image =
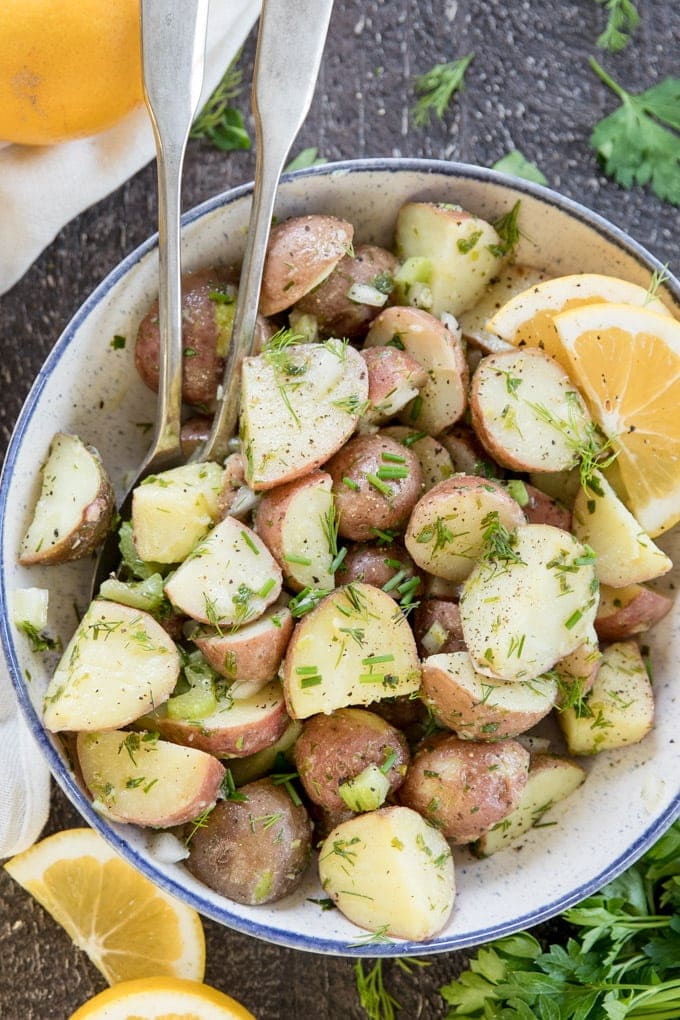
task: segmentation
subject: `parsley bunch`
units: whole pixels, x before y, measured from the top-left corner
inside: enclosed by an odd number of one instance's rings
[[[502,939],[480,949],[461,977],[439,990],[450,1007],[446,1019],[465,1017],[506,1020],[676,1020],[680,1015],[680,821],[638,862],[596,894],[561,915],[574,930],[565,945],[555,944],[544,951],[538,941],[527,931]]]

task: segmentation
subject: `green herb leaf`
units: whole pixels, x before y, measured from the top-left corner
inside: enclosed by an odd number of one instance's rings
[[[648,185],[659,198],[675,205],[680,205],[680,124],[680,79],[668,77],[657,85],[639,94],[629,93],[619,85],[591,57],[590,65],[603,82],[614,91],[621,101],[620,108],[599,122],[591,134],[590,143],[606,173],[625,189]]]
[[[242,72],[236,67],[240,53],[227,69],[220,82],[197,117],[190,132],[190,138],[204,138],[211,142],[214,146],[222,151],[230,151],[250,148],[251,142],[240,111],[230,106],[230,101],[240,95],[242,82]]]
[[[625,48],[630,41],[630,36],[640,23],[640,16],[634,4],[629,0],[595,0],[599,5],[606,8],[608,15],[607,22],[604,30],[598,38],[596,43],[599,48],[613,52],[617,52]]]
[[[547,185],[547,179],[539,168],[532,162],[525,157],[521,151],[514,149],[509,152],[495,163],[493,164],[492,169],[523,179],[543,185]]]
[[[441,120],[455,92],[463,90],[465,71],[475,56],[474,52],[455,61],[435,65],[426,73],[415,78],[414,88],[419,97],[412,111],[413,122],[418,126],[424,126],[429,123],[432,110]]]
[[[315,146],[304,149],[285,166],[283,172],[286,173],[293,171],[327,163],[326,159],[318,157],[318,150]]]

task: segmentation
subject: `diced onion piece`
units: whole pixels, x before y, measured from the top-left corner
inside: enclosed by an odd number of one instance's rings
[[[368,305],[372,307],[383,307],[387,301],[388,295],[370,284],[354,282],[348,289],[347,295],[350,300],[358,303]]]

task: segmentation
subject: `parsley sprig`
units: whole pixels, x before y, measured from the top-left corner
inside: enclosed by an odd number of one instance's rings
[[[680,824],[679,820],[645,856],[617,879],[561,916],[572,928],[566,944],[555,943],[545,951],[531,933],[523,932],[497,941],[479,950],[468,971],[439,991],[450,1007],[445,1020],[463,1016],[473,1018],[502,1017],[507,1020],[543,1017],[553,1020],[671,1020],[680,1016]]]
[[[638,95],[628,92],[610,77],[594,58],[590,58],[590,65],[597,75],[621,100],[621,107],[600,121],[595,127],[590,138],[590,145],[596,152],[606,174],[624,188],[629,189],[635,185],[649,185],[658,198],[680,206],[680,102],[680,78],[669,77]]]
[[[432,111],[441,120],[455,92],[463,90],[465,72],[476,54],[471,53],[455,61],[437,64],[426,73],[415,78],[414,88],[419,97],[413,109],[412,116],[415,126],[426,126],[430,121]]]

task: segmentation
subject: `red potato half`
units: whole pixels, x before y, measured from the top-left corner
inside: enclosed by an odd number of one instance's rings
[[[83,778],[98,810],[115,821],[165,828],[187,822],[215,804],[225,772],[221,763],[210,754],[158,739],[158,734],[118,731],[79,733],[77,743],[78,761]]]
[[[348,919],[363,928],[391,937],[422,941],[432,937],[445,925],[450,915],[455,895],[454,865],[451,851],[444,837],[417,813],[403,806],[392,806],[357,816],[341,823],[328,835],[319,852],[319,875],[324,891]]]
[[[255,518],[255,529],[282,569],[285,582],[293,591],[299,591],[307,587],[329,589],[334,587],[334,575],[330,569],[337,552],[336,538],[334,529],[335,513],[331,475],[324,471],[316,470],[301,478],[268,491],[259,502]]]
[[[328,460],[352,435],[365,408],[368,394],[368,375],[365,363],[357,351],[338,340],[331,339],[323,344],[292,345],[281,351],[266,349],[261,356],[244,359],[242,371],[241,413],[240,426],[243,453],[246,464],[246,483],[256,491],[266,490],[301,477]]]
[[[285,653],[293,628],[294,621],[291,612],[284,606],[274,605],[255,621],[240,628],[209,632],[200,631],[193,635],[192,639],[210,665],[218,674],[236,682],[246,682],[262,687],[276,677],[280,665]]]
[[[420,389],[427,383],[428,377],[424,368],[413,358],[404,351],[391,346],[365,348],[361,353],[367,365],[369,385],[368,398],[369,406],[362,418],[362,427],[380,424],[395,416],[412,400],[417,397]]]
[[[500,478],[503,474],[503,470],[493,462],[473,431],[465,425],[458,424],[438,435],[438,441],[445,447],[451,458],[455,472],[490,478]]]
[[[247,784],[239,790],[242,800],[227,800],[219,802],[202,825],[194,829],[189,842],[189,855],[186,866],[194,876],[219,893],[239,903],[256,905],[276,901],[294,891],[301,882],[311,854],[311,822],[302,804],[294,805],[286,789],[265,778]]]
[[[502,557],[480,561],[465,581],[460,601],[462,626],[467,647],[478,673],[504,680],[531,680],[552,668],[555,664],[591,638],[598,601],[598,587],[592,554],[570,534],[548,525],[527,524],[518,528]]]
[[[327,715],[316,715],[307,721],[294,749],[294,757],[301,781],[310,799],[324,809],[341,811],[349,806],[342,794],[342,785],[357,778],[370,766],[376,766],[385,779],[386,794],[393,793],[403,782],[410,757],[405,737],[384,719],[372,712],[358,708],[344,708]]]
[[[454,844],[471,843],[516,808],[527,780],[530,756],[523,746],[513,739],[485,743],[462,740],[456,736],[445,736],[432,739],[414,758],[399,793],[401,803],[412,808],[433,824]]]
[[[504,467],[523,472],[561,471],[570,468],[576,463],[578,446],[586,440],[590,419],[584,403],[570,379],[558,363],[538,349],[524,348],[487,357],[481,360],[473,376],[470,393],[470,408],[473,428],[490,455]]]
[[[404,539],[407,550],[420,568],[435,575],[457,583],[467,577],[483,550],[485,533],[490,515],[496,514],[500,523],[510,531],[525,523],[525,517],[519,505],[500,484],[476,476],[457,475],[435,486],[418,501],[410,517]]]
[[[188,747],[194,747],[220,757],[245,757],[273,745],[284,733],[290,722],[286,712],[281,686],[277,681],[272,681],[256,693],[245,699],[234,700],[227,693],[218,699],[216,708],[212,714],[198,720],[170,718],[164,706],[142,717],[136,724],[138,728],[159,732],[164,739]]]
[[[387,300],[393,285],[393,278],[399,266],[398,260],[390,251],[373,245],[361,244],[355,247],[353,255],[345,254],[330,274],[320,285],[308,293],[297,303],[295,311],[305,315],[312,315],[316,321],[319,334],[323,337],[346,337],[353,341],[363,336],[373,319]]]
[[[180,660],[176,645],[156,620],[144,611],[101,599],[92,602],[67,646],[45,694],[43,720],[49,731],[89,731],[124,727],[154,707],[163,704],[171,695],[179,676]]]
[[[673,606],[673,600],[666,595],[639,584],[635,584],[622,588],[614,588],[604,585],[600,585],[600,601],[595,622],[595,628],[600,639],[607,642],[620,641],[647,631],[667,615]]]
[[[325,466],[333,481],[333,492],[339,519],[339,535],[359,542],[375,539],[377,531],[398,530],[404,525],[419,497],[422,485],[422,470],[415,454],[391,438],[380,435],[358,435],[350,440]]]
[[[469,372],[463,346],[459,337],[432,315],[419,309],[397,306],[384,309],[372,323],[364,343],[364,349],[376,346],[392,345],[403,351],[418,362],[429,376],[418,397],[399,413],[400,421],[432,435],[436,435],[460,419],[466,410]]]
[[[182,326],[183,348],[182,387],[183,399],[190,405],[212,407],[223,374],[224,360],[231,336],[237,289],[229,279],[229,273],[222,269],[211,268],[184,276],[182,282]],[[135,347],[135,365],[145,384],[154,391],[158,390],[160,337],[157,300],[139,325]]]
[[[510,683],[491,679],[476,672],[467,652],[431,655],[424,660],[421,697],[443,723],[463,739],[490,740],[516,736],[534,726],[553,709],[558,693],[558,685],[554,679],[538,678],[528,683]]]
[[[93,552],[109,531],[115,509],[114,490],[96,448],[87,445],[77,436],[58,432],[52,440],[42,471],[41,490],[29,525],[20,547],[19,562],[25,565],[40,564],[56,564],[79,559]]]
[[[322,215],[307,215],[288,219],[274,226],[269,239],[263,274],[260,302],[260,311],[264,316],[274,315],[296,304],[303,296],[323,282],[351,247],[354,229],[350,223],[332,216]]]
[[[420,666],[414,637],[408,622],[388,593],[372,586],[359,582],[336,589],[296,624],[284,663],[284,690],[290,716],[302,719],[354,705],[366,705],[378,700],[416,692],[420,685]]]

